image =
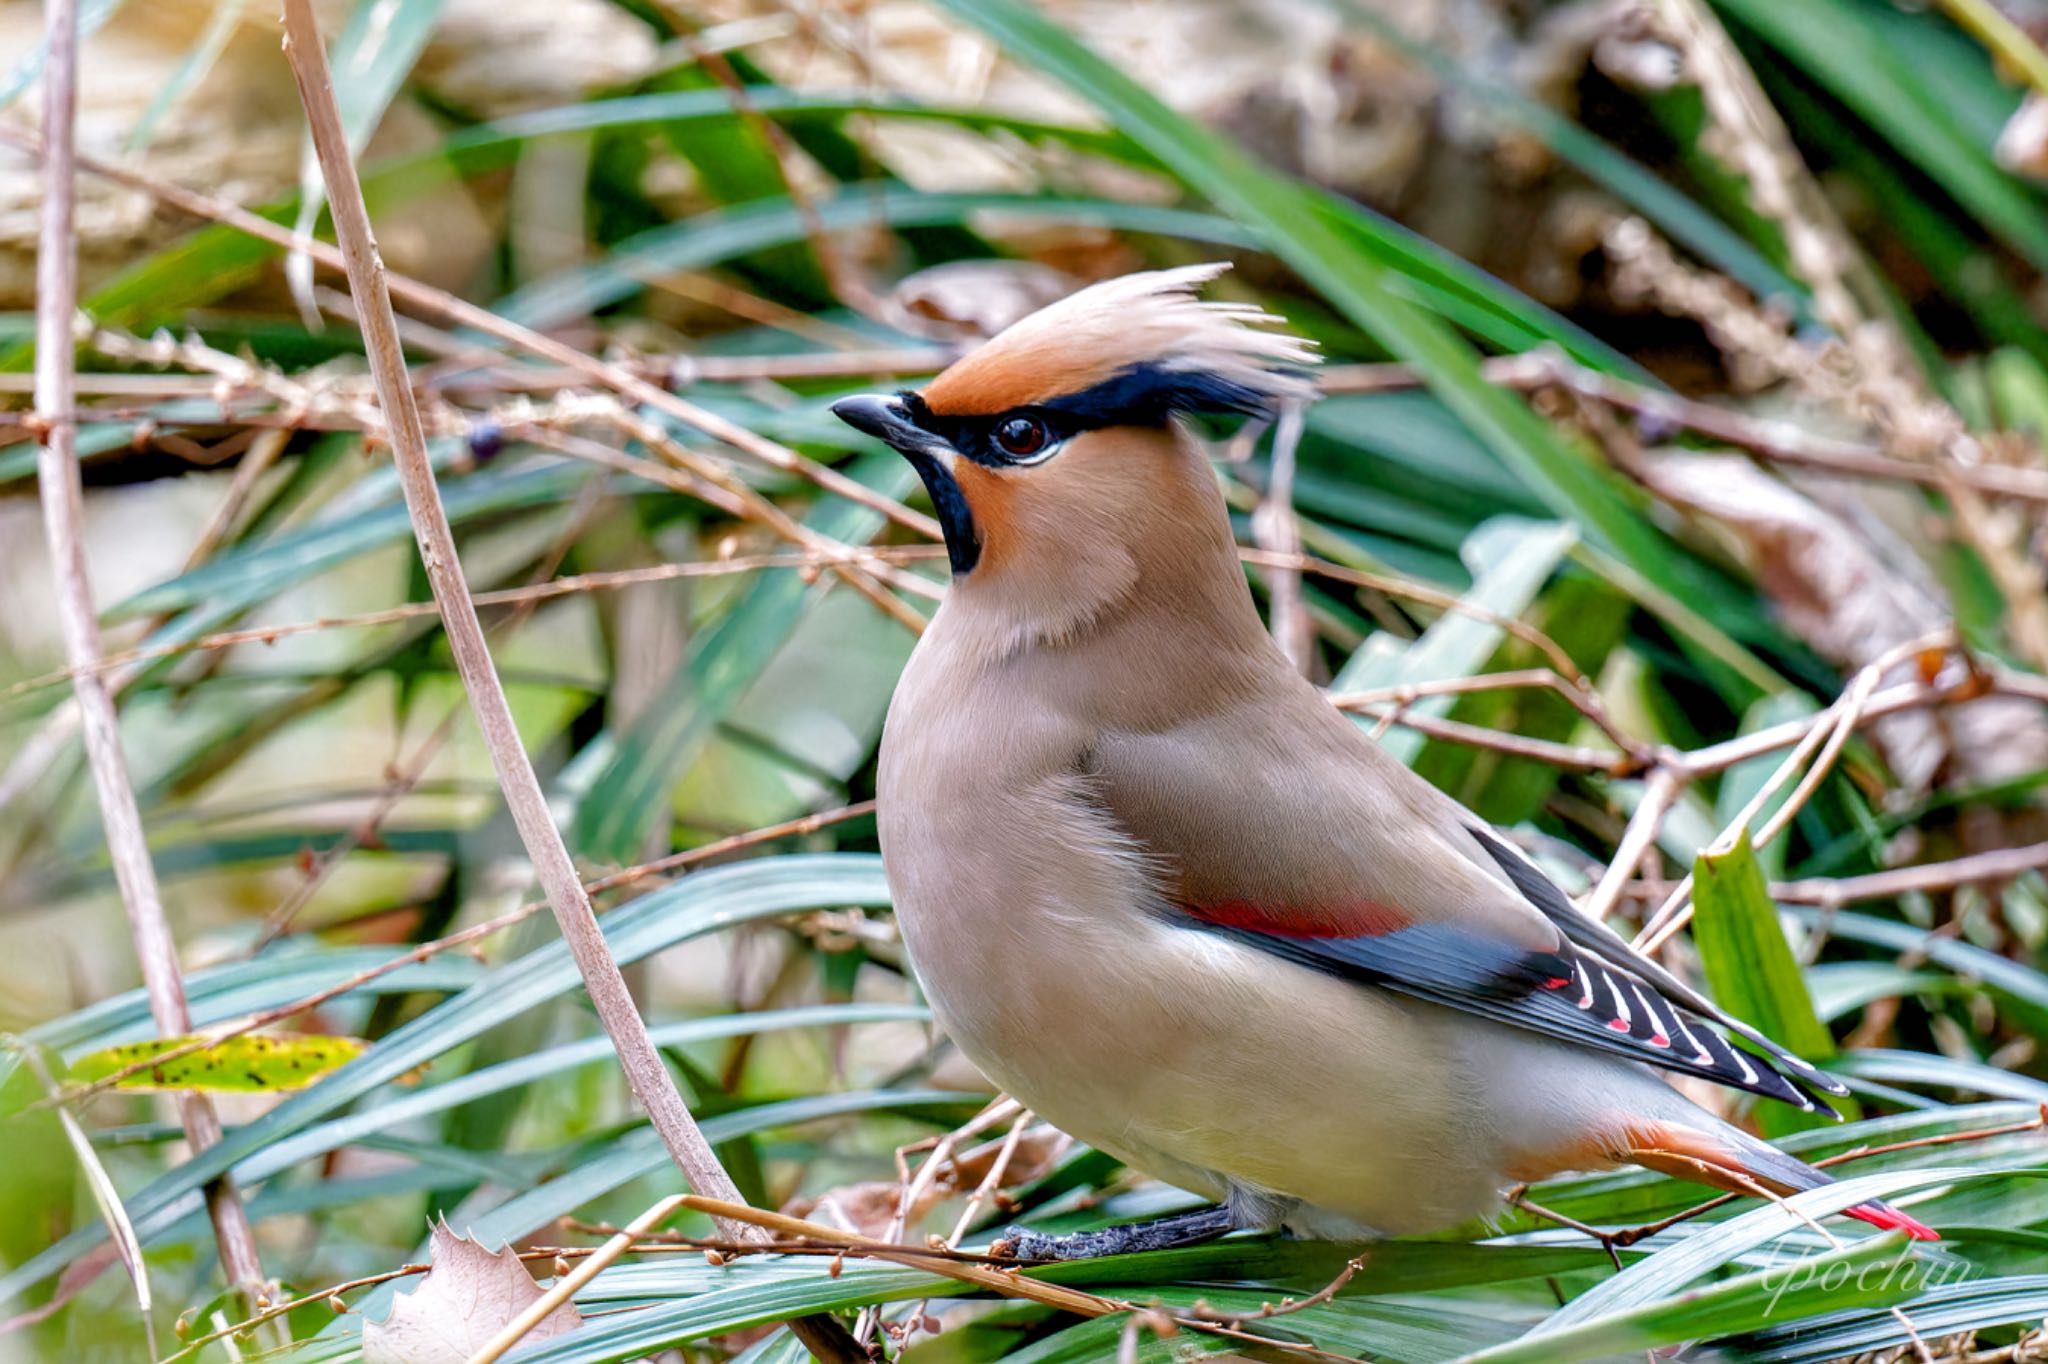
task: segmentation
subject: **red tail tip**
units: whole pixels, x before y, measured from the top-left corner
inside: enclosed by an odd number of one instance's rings
[[[1918,1241],[1937,1241],[1941,1239],[1938,1233],[1916,1219],[1885,1203],[1873,1202],[1846,1209],[1846,1215],[1886,1230],[1904,1230],[1911,1239]]]

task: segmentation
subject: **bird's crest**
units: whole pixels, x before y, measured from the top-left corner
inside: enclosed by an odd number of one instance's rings
[[[1230,267],[1217,262],[1121,276],[1089,286],[1024,318],[945,371],[922,391],[923,401],[934,414],[946,417],[987,416],[1071,397],[1128,380],[1154,382],[1173,392],[1162,405],[1179,410],[1262,411],[1288,399],[1307,399],[1315,389],[1306,369],[1317,361],[1312,343],[1287,332],[1268,330],[1281,320],[1250,304],[1197,299],[1194,290]]]

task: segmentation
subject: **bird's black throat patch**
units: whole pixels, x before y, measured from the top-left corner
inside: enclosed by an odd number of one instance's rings
[[[953,576],[960,577],[969,574],[978,562],[981,550],[980,536],[967,500],[955,479],[939,460],[929,453],[905,452],[906,457],[926,487],[941,527]]]

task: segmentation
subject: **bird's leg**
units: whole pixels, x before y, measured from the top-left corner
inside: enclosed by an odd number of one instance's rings
[[[1148,1221],[1062,1235],[1051,1235],[1013,1226],[991,1247],[992,1253],[1028,1260],[1078,1260],[1182,1247],[1213,1240],[1237,1228],[1239,1219],[1228,1205],[1218,1205]]]
[[[1610,1257],[1617,1273],[1624,1268],[1616,1247],[1630,1243],[1622,1239],[1624,1234],[1610,1233],[1535,1203],[1526,1196],[1530,1185],[1523,1183],[1515,1186],[1504,1195],[1505,1201],[1537,1216],[1582,1233],[1596,1240]]]

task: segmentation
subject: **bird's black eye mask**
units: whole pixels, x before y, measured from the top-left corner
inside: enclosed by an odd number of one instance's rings
[[[1145,363],[1132,366],[1081,392],[989,415],[953,416],[935,412],[918,392],[905,390],[896,395],[903,420],[966,459],[988,468],[1024,468],[1052,458],[1065,440],[1081,432],[1111,427],[1160,427],[1177,413],[1271,415],[1271,395],[1221,376]],[[963,577],[977,565],[981,551],[980,531],[958,483],[929,450],[899,439],[891,442],[908,457],[926,485],[942,527],[953,573]]]
[[[912,421],[964,457],[991,469],[1039,463],[1071,436],[1089,430],[1120,426],[1159,427],[1176,414],[1271,415],[1271,395],[1217,374],[1172,369],[1150,362],[1133,365],[1088,389],[992,415],[952,416],[934,412],[917,392],[905,389],[898,396]]]

